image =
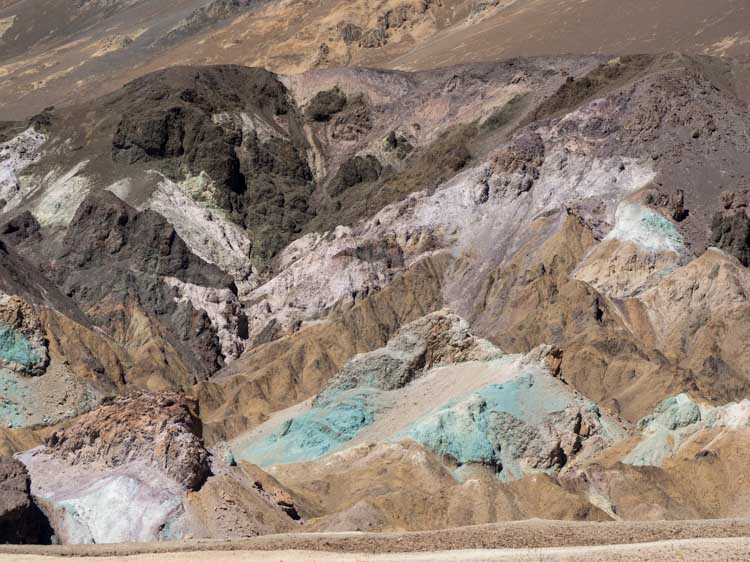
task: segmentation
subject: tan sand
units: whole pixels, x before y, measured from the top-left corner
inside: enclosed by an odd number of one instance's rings
[[[341,533],[276,535],[231,541],[192,541],[169,543],[42,547],[0,546],[0,562],[38,562],[95,560],[99,562],[234,562],[351,561],[374,562],[399,561],[414,562],[431,560],[440,561],[498,560],[571,561],[642,561],[650,560],[731,561],[750,560],[750,520],[723,520],[585,523],[531,520],[521,522],[497,524],[415,533]]]
[[[335,553],[288,550],[274,552],[258,551],[206,551],[148,554],[94,558],[99,562],[349,562],[410,562],[529,561],[581,561],[585,562],[604,561],[745,561],[750,559],[750,539],[705,539],[643,543],[628,545],[529,549],[461,550],[419,553],[370,554]],[[73,557],[7,554],[0,556],[0,561],[16,562],[91,561],[92,557]]]

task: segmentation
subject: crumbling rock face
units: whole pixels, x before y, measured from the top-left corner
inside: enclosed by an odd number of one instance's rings
[[[554,94],[544,101],[534,112],[534,118],[538,120],[561,115],[565,110],[569,111],[574,109],[603,89],[608,86],[625,83],[628,78],[633,78],[655,61],[652,55],[625,55],[598,65],[587,74],[580,77],[568,76],[565,81]],[[596,125],[603,125],[606,121],[597,121]]]
[[[172,332],[166,335],[160,333],[163,329],[156,324],[151,328],[152,334],[167,339],[176,350],[177,354],[200,375],[206,376],[223,365],[222,349],[209,315],[203,310],[196,309],[188,302],[176,301],[171,288],[162,282],[163,278],[175,278],[192,285],[222,289],[234,289],[234,281],[217,267],[195,256],[169,223],[160,215],[152,211],[137,211],[106,190],[89,194],[79,208],[65,236],[62,255],[54,262],[51,276],[60,288],[77,302],[92,321],[124,345],[131,346],[133,342],[131,327],[142,311]]]
[[[493,182],[501,191],[511,190],[517,193],[528,192],[540,175],[540,169],[544,161],[545,151],[544,142],[541,136],[535,132],[527,131],[515,137],[512,142],[500,149],[492,160],[491,167],[493,174]]]
[[[643,201],[646,206],[650,206],[656,208],[663,214],[678,222],[685,220],[689,215],[689,209],[685,209],[685,197],[684,190],[677,189],[670,193],[663,193],[656,190],[647,190],[643,195]]]
[[[710,96],[712,91],[716,91],[717,87],[701,74],[691,70],[683,71],[678,70],[663,73],[648,84],[649,95],[645,103],[638,107],[629,115],[625,125],[629,135],[642,142],[653,140],[659,136],[664,128],[681,128],[694,139],[710,137],[717,129],[717,116],[712,113],[716,108]]]
[[[432,4],[432,0],[418,0],[415,2],[404,2],[393,8],[384,11],[378,15],[377,22],[375,26],[362,32],[359,41],[359,47],[365,49],[372,49],[385,46],[389,42],[390,31],[395,31],[408,26],[412,24],[427,12]]]
[[[344,142],[355,142],[360,140],[366,136],[373,127],[373,119],[370,107],[364,96],[360,95],[347,101],[346,107],[331,119],[331,126],[330,137],[333,141]]]
[[[502,148],[494,158],[494,162],[499,166],[502,171],[510,173],[525,169],[531,166],[537,168],[542,165],[545,152],[543,139],[539,133],[532,131],[526,131],[513,138],[512,142]]]
[[[127,264],[132,270],[156,276],[170,276],[204,286],[225,287],[231,285],[232,280],[217,268],[192,254],[186,244],[179,238],[174,229],[164,218],[152,211],[138,212],[109,191],[92,192],[80,206],[67,233],[63,244],[66,249],[58,261],[67,265],[71,275],[86,269],[101,267],[105,265],[109,268],[116,267],[118,262]],[[84,284],[77,282],[78,292],[83,298],[92,296],[83,289]],[[101,285],[103,280],[97,279],[97,284]]]
[[[175,301],[179,303],[190,303],[194,309],[205,311],[217,333],[221,346],[222,354],[227,364],[241,355],[245,348],[245,341],[248,336],[248,320],[235,294],[229,289],[219,289],[202,287],[191,284],[182,283],[178,279],[166,277],[164,282],[175,290]]]
[[[365,30],[361,35],[358,44],[360,48],[367,49],[375,49],[384,46],[387,42],[387,31],[382,27],[377,27],[375,28]]]
[[[48,343],[41,323],[38,316],[30,305],[21,298],[2,294],[0,298],[0,366],[4,367],[21,374],[35,376],[43,374],[49,364]]]
[[[52,456],[71,465],[95,465],[109,467],[118,467],[134,461],[139,461],[162,470],[177,482],[189,489],[198,489],[209,474],[208,453],[203,446],[201,435],[201,424],[196,414],[196,403],[181,395],[173,393],[154,394],[144,393],[136,395],[116,398],[79,418],[68,428],[55,432],[47,441],[47,449]]]
[[[167,43],[198,32],[205,27],[219,22],[250,8],[255,4],[255,0],[213,0],[207,4],[196,9],[180,22],[165,37],[163,42]]]
[[[730,211],[716,214],[711,225],[712,230],[711,245],[719,248],[738,259],[745,266],[750,265],[750,219],[744,209],[737,211]]]
[[[375,156],[368,155],[366,156],[357,156],[346,162],[341,166],[337,174],[333,179],[329,190],[329,194],[334,197],[339,196],[347,190],[362,183],[373,182],[379,178],[383,168]]]
[[[40,234],[40,224],[31,212],[25,211],[12,219],[3,225],[0,231],[0,236],[4,242],[14,245],[22,241],[34,237],[39,240]]]
[[[350,22],[341,22],[337,27],[340,36],[343,41],[348,45],[355,43],[361,38],[362,34],[362,28]]]
[[[9,203],[16,202],[23,195],[18,177],[24,169],[40,159],[42,155],[41,148],[48,138],[33,127],[29,128],[6,142],[0,142],[0,209],[7,208]]]
[[[472,333],[468,323],[450,310],[444,309],[425,316],[400,328],[384,348],[356,356],[343,367],[332,380],[329,386],[315,401],[322,402],[331,394],[364,385],[383,390],[392,390],[401,388],[433,367],[445,364],[472,361],[484,361],[502,356],[503,352],[487,341],[477,337]]]
[[[414,150],[413,146],[405,135],[398,133],[394,130],[387,135],[383,142],[384,151],[394,153],[399,160],[403,160]]]
[[[30,493],[30,478],[24,465],[17,460],[10,458],[1,458],[0,463],[0,544],[48,544],[51,537],[49,523],[34,502]]]

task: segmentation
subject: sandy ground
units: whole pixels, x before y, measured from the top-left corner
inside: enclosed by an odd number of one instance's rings
[[[650,560],[731,561],[750,560],[750,520],[725,520],[589,523],[532,520],[527,521],[413,533],[342,533],[273,535],[233,541],[192,541],[168,543],[44,547],[0,546],[0,562],[48,562],[56,560],[79,561],[95,559],[99,562],[257,562],[320,562],[453,561],[487,560],[582,561],[643,561]]]
[[[744,561],[750,559],[750,538],[736,539],[705,539],[643,543],[628,545],[531,549],[460,550],[422,553],[370,554],[348,554],[289,550],[273,552],[261,551],[205,551],[133,555],[95,558],[101,562],[324,562],[423,562],[427,561],[446,562],[490,561],[632,561]],[[0,561],[28,562],[73,561],[93,560],[89,557],[60,557],[56,556],[7,554],[0,556]]]

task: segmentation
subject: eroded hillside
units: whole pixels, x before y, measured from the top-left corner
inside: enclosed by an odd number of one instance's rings
[[[742,63],[729,59],[671,54],[521,58],[418,72],[345,68],[286,75],[240,66],[179,66],[144,76],[105,96],[2,125],[0,132],[0,421],[0,450],[21,460],[6,469],[30,534],[51,532],[67,543],[233,537],[300,530],[421,530],[533,517],[581,520],[743,517],[747,514],[748,364],[749,256],[747,107]]]

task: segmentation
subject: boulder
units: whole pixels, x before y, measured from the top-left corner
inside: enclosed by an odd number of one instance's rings
[[[51,536],[49,524],[44,516],[34,502],[30,494],[30,477],[24,465],[20,462],[12,458],[2,458],[0,462],[0,543],[11,544],[34,544],[49,543]]]
[[[208,453],[204,447],[201,437],[201,424],[195,412],[195,402],[176,393],[165,393],[159,394],[143,393],[138,395],[117,398],[80,418],[68,428],[55,432],[48,441],[47,448],[51,455],[71,465],[95,464],[100,466],[115,467],[138,461],[162,470],[173,479],[188,489],[198,489],[209,474]]]

